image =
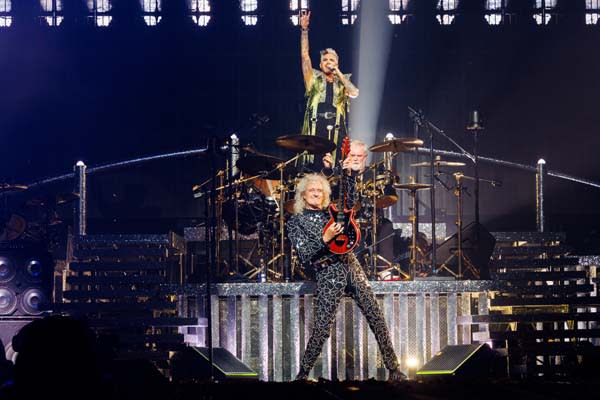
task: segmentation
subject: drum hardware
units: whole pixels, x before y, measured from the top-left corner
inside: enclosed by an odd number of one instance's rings
[[[331,141],[318,136],[306,135],[288,135],[279,137],[276,140],[276,144],[282,148],[296,152],[307,152],[307,154],[324,154],[333,151],[337,146]]]
[[[433,160],[433,165],[437,168],[444,167],[462,167],[466,165],[466,164],[462,162],[458,162],[446,161],[442,160],[440,156],[439,155],[435,157],[434,162]],[[429,160],[425,162],[415,163],[410,164],[411,167],[430,167],[432,164]]]
[[[436,234],[435,230],[436,222],[435,193],[435,169],[434,142],[435,134],[444,138],[455,146],[467,158],[476,163],[476,158],[445,133],[444,131],[428,120],[425,117],[422,111],[418,111],[408,106],[409,116],[413,121],[415,128],[415,136],[417,136],[419,128],[423,128],[427,133],[429,137],[429,154],[430,166],[429,164],[431,178],[430,199],[432,234],[431,243],[432,247],[431,256],[432,273],[437,273],[436,268],[437,264],[436,257]]]
[[[458,279],[462,279],[463,275],[463,264],[466,268],[465,269],[471,273],[478,280],[480,276],[479,273],[465,254],[462,245],[462,193],[465,189],[462,184],[462,180],[465,179],[475,180],[475,178],[467,177],[460,172],[455,172],[454,175],[456,182],[454,193],[457,199],[457,217],[456,221],[457,233],[457,245],[456,252],[443,261],[438,271],[446,270],[449,273]],[[452,271],[447,265],[455,256],[457,260],[457,271]]]
[[[257,175],[264,179],[279,180],[280,175],[277,167],[284,161],[278,158],[262,154],[252,154],[240,159],[237,161],[236,166],[243,172],[250,175]],[[287,178],[294,176],[298,173],[293,165],[285,164],[284,176]]]
[[[390,152],[392,153],[407,152],[412,150],[423,145],[423,141],[419,139],[415,138],[393,138],[385,141],[374,145],[369,147],[369,151],[374,152]]]
[[[408,190],[411,202],[409,221],[411,222],[412,232],[410,251],[410,270],[409,274],[411,279],[414,279],[416,274],[417,265],[423,266],[423,262],[419,262],[419,254],[421,259],[424,258],[424,252],[417,244],[418,231],[417,214],[417,190],[423,190],[430,189],[433,185],[414,182],[414,177],[411,176],[408,183],[397,183],[393,185],[395,189],[404,190]]]

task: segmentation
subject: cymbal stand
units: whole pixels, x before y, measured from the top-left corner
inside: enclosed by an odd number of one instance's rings
[[[457,172],[453,174],[456,180],[456,184],[454,192],[457,199],[457,218],[456,222],[457,230],[457,243],[456,252],[452,254],[443,262],[438,271],[445,270],[458,279],[463,279],[463,263],[464,263],[466,270],[470,272],[477,280],[480,276],[479,273],[465,254],[462,245],[462,193],[464,189],[462,185],[462,180],[464,174]],[[457,272],[452,271],[447,265],[455,256],[457,260]]]
[[[287,185],[284,184],[284,170],[286,166],[309,153],[306,151],[300,153],[288,160],[277,165],[275,169],[266,173],[265,176],[269,175],[278,169],[280,174],[279,185],[277,190],[279,193],[279,246],[279,253],[273,256],[265,265],[265,273],[269,271],[267,267],[279,260],[283,259],[282,274],[272,271],[276,277],[283,275],[284,281],[289,282],[291,278],[291,269],[290,264],[291,260],[286,256],[285,249],[285,218],[284,220],[285,195],[288,191]]]
[[[445,138],[449,141],[467,157],[472,161],[475,162],[474,156],[468,152],[441,129],[425,118],[423,112],[415,110],[411,107],[408,107],[410,118],[414,120],[415,126],[423,127],[428,132],[430,139],[430,164],[431,183],[430,202],[432,231],[431,246],[432,246],[431,257],[432,272],[437,274],[436,265],[437,267],[436,254],[436,229],[435,202],[434,155],[434,138],[436,134]]]
[[[419,262],[419,258],[424,259],[425,253],[417,244],[418,232],[418,214],[417,216],[418,205],[417,194],[418,188],[409,189],[408,195],[411,199],[411,203],[409,220],[411,223],[411,245],[410,247],[409,272],[410,279],[415,280],[417,265],[423,266],[423,262]],[[410,176],[410,183],[414,183],[414,177]]]
[[[372,203],[373,211],[372,213],[371,240],[372,243],[377,243],[377,203],[376,205],[377,197],[377,189],[376,184],[377,172],[377,168],[373,168],[373,180],[371,193],[372,197]],[[371,273],[373,278],[377,279],[377,264],[379,259],[377,251],[377,246],[373,246],[371,250],[371,266],[372,270]]]

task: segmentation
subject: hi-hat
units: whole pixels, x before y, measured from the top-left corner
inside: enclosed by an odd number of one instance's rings
[[[240,159],[236,162],[236,166],[243,172],[248,175],[254,175],[269,174],[262,177],[266,179],[271,179],[275,180],[280,178],[280,170],[275,170],[277,166],[284,162],[283,160],[272,156],[261,154],[248,154],[247,156]],[[295,176],[297,172],[295,167],[291,165],[285,165],[283,172],[284,178],[287,178],[291,176]]]
[[[397,183],[393,184],[394,189],[415,190],[420,190],[427,189],[431,188],[431,184],[418,183],[414,182],[411,182],[407,183]]]
[[[307,135],[288,135],[279,137],[276,140],[276,144],[281,147],[296,152],[301,152],[306,151],[312,154],[322,154],[330,152],[334,150],[336,146],[333,142],[322,137]]]
[[[396,153],[401,152],[407,152],[412,150],[416,147],[423,146],[423,141],[419,139],[413,138],[397,138],[389,140],[373,145],[368,149],[372,152],[392,152]]]

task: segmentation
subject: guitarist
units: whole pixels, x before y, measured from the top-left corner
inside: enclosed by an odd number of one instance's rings
[[[294,212],[287,224],[288,236],[297,253],[302,265],[311,266],[315,269],[317,289],[314,304],[314,326],[300,365],[296,380],[306,380],[318,357],[326,340],[329,336],[338,306],[343,295],[348,293],[357,302],[377,340],[385,365],[389,372],[389,381],[399,381],[405,378],[404,374],[399,370],[397,357],[393,348],[390,334],[383,315],[361,266],[353,253],[335,254],[330,252],[328,244],[345,229],[338,222],[332,223],[324,230],[330,218],[326,210],[330,202],[331,188],[326,178],[319,174],[308,174],[299,181],[296,190]],[[354,184],[354,177],[345,174],[341,177],[352,188]],[[350,172],[351,158],[346,158],[342,166],[346,172]],[[350,195],[346,207],[351,208],[353,203]]]

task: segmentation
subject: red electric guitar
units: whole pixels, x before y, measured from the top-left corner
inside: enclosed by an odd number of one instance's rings
[[[331,203],[329,207],[330,219],[326,225],[324,231],[328,229],[331,224],[338,222],[343,228],[342,232],[335,237],[328,245],[330,252],[337,254],[345,254],[353,250],[359,244],[361,237],[361,233],[354,219],[354,211],[352,208],[348,209],[346,204],[347,190],[343,177],[345,172],[341,167],[338,181],[339,189],[337,204]],[[350,149],[350,139],[346,136],[343,141],[341,154],[342,154],[340,165],[348,154]]]

